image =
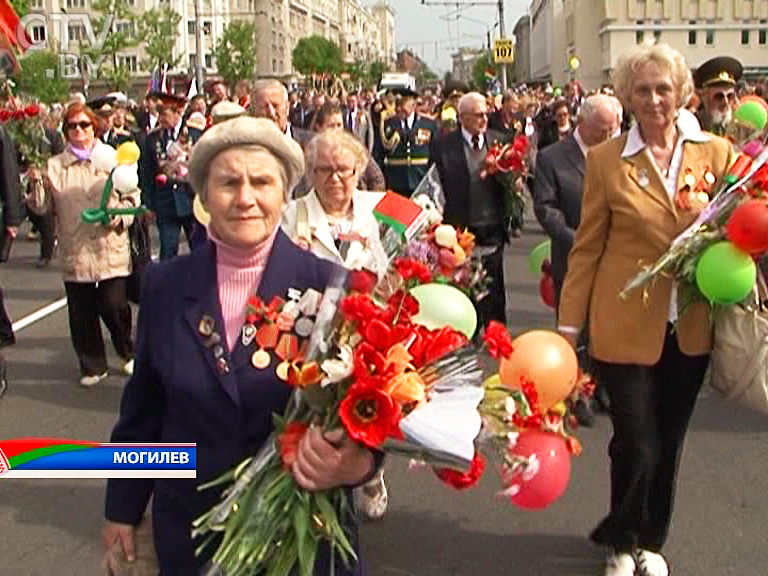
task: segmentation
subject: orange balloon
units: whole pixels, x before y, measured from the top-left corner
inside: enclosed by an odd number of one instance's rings
[[[520,389],[525,379],[534,383],[539,396],[539,409],[543,412],[567,398],[573,390],[578,380],[578,361],[572,346],[561,336],[555,332],[543,330],[535,330],[522,334],[513,340],[514,349],[509,358],[502,358],[499,373],[502,383],[509,388]]]

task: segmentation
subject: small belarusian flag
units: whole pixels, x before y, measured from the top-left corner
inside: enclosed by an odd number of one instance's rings
[[[496,79],[496,72],[494,67],[489,66],[485,68],[484,74],[485,78],[490,81]]]
[[[393,192],[387,192],[375,207],[373,213],[378,222],[386,224],[408,240],[425,224],[427,216],[426,211],[418,204],[408,198]]]

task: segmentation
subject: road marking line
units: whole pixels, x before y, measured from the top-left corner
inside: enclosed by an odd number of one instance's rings
[[[67,298],[64,297],[51,303],[40,309],[17,321],[12,324],[12,331],[17,332],[39,320],[59,310],[67,305]]]

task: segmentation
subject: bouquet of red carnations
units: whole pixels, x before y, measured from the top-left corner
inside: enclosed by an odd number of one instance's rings
[[[485,178],[490,176],[496,178],[505,190],[504,201],[505,216],[509,219],[512,229],[518,229],[522,227],[525,207],[524,180],[528,174],[530,143],[527,137],[523,135],[519,135],[510,142],[505,144],[496,143],[491,146],[487,155],[481,177]]]

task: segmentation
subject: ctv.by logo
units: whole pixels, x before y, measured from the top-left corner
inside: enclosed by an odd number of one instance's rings
[[[23,49],[30,50],[43,50],[48,48],[47,33],[45,39],[35,42],[28,29],[34,24],[42,24],[47,30],[52,27],[55,31],[55,37],[59,39],[57,69],[45,69],[45,78],[55,78],[58,71],[58,78],[69,79],[77,79],[81,77],[82,65],[86,69],[89,77],[94,77],[98,68],[105,59],[106,54],[100,54],[94,59],[87,53],[68,52],[70,45],[69,33],[70,25],[79,25],[81,30],[84,34],[84,45],[91,51],[97,53],[102,50],[106,39],[111,30],[115,15],[107,13],[97,37],[93,28],[89,14],[61,13],[31,13],[22,17],[16,27],[16,36]]]

